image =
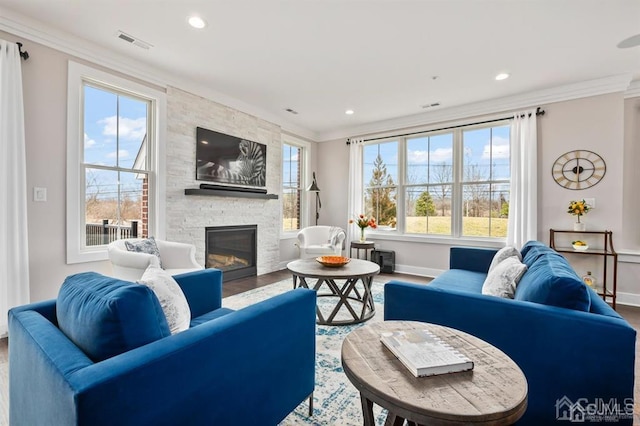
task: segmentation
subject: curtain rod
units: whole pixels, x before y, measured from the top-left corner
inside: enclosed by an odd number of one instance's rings
[[[409,136],[419,134],[423,134],[428,132],[432,132],[446,130],[475,125],[490,123],[494,122],[503,121],[514,117],[504,117],[495,119],[478,122],[446,127],[424,131],[415,132],[381,137],[372,138],[368,139],[364,139],[364,142],[371,141],[386,139],[391,138]],[[538,106],[535,112],[536,116],[543,116],[546,112]],[[350,146],[350,139],[347,139],[346,144]],[[524,114],[520,116],[524,118]]]
[[[26,51],[22,51],[22,46],[24,45],[20,42],[16,42],[17,46],[18,46],[19,52],[20,57],[24,60],[27,60],[29,57],[29,53]]]

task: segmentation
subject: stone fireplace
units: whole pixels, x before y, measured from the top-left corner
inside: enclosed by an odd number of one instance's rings
[[[240,278],[257,275],[257,225],[241,225],[237,226],[218,226],[205,228],[205,264],[206,268],[216,268],[223,271],[223,281],[227,281]]]

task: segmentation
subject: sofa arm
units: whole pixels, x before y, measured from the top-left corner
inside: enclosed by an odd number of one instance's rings
[[[221,307],[222,295],[222,271],[218,269],[211,268],[207,269],[194,271],[173,276],[173,277],[179,285],[184,293],[190,308],[192,319]]]
[[[13,338],[16,333],[31,341],[25,345],[35,355],[24,360],[22,372],[10,375],[12,380],[24,382],[23,386],[11,390],[12,425],[50,424],[63,425],[165,425],[188,424],[277,424],[313,391],[315,370],[315,292],[307,289],[296,289],[152,343],[92,365],[67,338],[36,312],[27,312],[49,325],[40,330],[28,324],[22,329],[13,323],[10,348],[17,357],[23,355],[23,338]],[[43,377],[34,382],[34,376]]]
[[[608,401],[614,397],[622,405],[632,400],[634,394],[635,330],[623,319],[526,302],[451,290],[447,290],[421,285],[391,281],[385,285],[384,320],[412,320],[434,323],[458,329],[478,337],[502,350],[518,364],[527,378],[529,389],[528,410],[518,424],[550,424],[556,421],[556,402],[565,397],[574,402],[583,397],[591,404],[598,398]]]
[[[465,247],[450,247],[450,269],[460,269],[483,273],[487,273],[492,260],[498,250],[489,248]]]

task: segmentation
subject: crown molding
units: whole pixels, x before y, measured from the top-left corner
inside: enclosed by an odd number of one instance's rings
[[[640,80],[635,80],[630,83],[628,88],[627,89],[624,94],[624,98],[627,99],[627,98],[640,97]]]
[[[129,76],[164,89],[168,86],[175,87],[273,123],[279,126],[284,130],[302,137],[316,141],[318,137],[317,133],[286,120],[266,110],[246,103],[238,99],[194,82],[187,79],[181,79],[136,60],[114,52],[91,42],[53,28],[45,23],[28,18],[0,6],[0,30],[92,63]]]
[[[433,124],[483,115],[493,114],[540,106],[552,103],[605,94],[626,91],[631,80],[631,74],[626,74],[573,83],[561,86],[498,98],[407,116],[360,125],[319,134],[319,141],[327,141],[345,138]]]

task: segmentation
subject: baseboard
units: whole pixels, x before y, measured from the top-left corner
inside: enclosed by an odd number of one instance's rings
[[[409,265],[395,264],[395,272],[404,274],[435,278],[445,271],[439,269],[419,267]]]
[[[631,306],[640,307],[640,294],[633,293],[617,292],[616,300],[616,304]]]

